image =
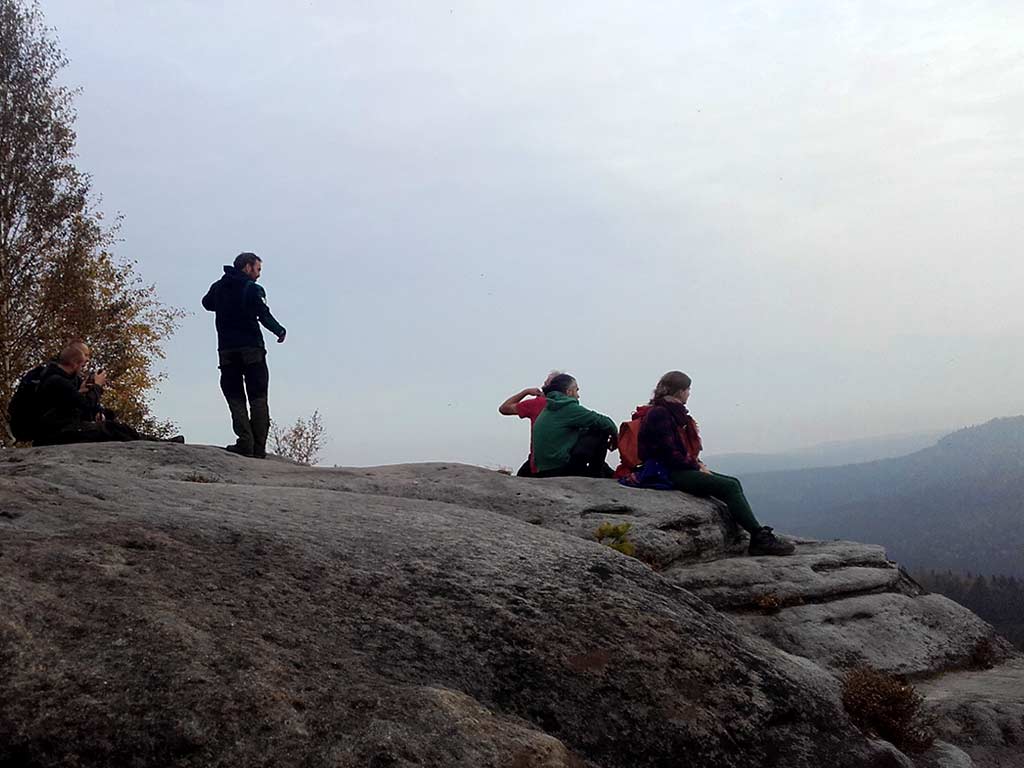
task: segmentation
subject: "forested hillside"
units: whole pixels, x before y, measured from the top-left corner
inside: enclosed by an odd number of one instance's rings
[[[893,558],[920,572],[929,569],[1024,576],[1024,416],[998,419],[948,435],[932,447],[904,457],[833,468],[754,474],[742,478],[750,500],[761,520],[788,532],[823,538],[843,538],[884,544]]]

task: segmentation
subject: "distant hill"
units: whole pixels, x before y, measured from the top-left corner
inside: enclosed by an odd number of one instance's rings
[[[930,431],[921,433],[879,436],[845,441],[832,441],[815,445],[802,450],[778,453],[744,453],[708,454],[706,462],[716,470],[726,474],[739,475],[820,467],[833,467],[903,456],[933,445],[948,431]]]
[[[755,513],[766,523],[788,532],[824,538],[847,538],[884,544],[892,557],[913,569],[929,569],[1024,576],[1024,416],[998,419],[949,434],[933,446],[902,457],[837,467],[751,474],[742,478]]]

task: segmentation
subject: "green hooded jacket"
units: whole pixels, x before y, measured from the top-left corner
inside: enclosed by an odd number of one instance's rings
[[[537,419],[533,429],[533,454],[537,472],[558,469],[569,463],[571,451],[583,431],[592,430],[604,430],[610,435],[617,435],[617,425],[608,417],[581,406],[578,400],[560,392],[552,392],[546,396],[546,406]]]

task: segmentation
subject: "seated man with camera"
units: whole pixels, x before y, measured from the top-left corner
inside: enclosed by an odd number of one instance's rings
[[[106,373],[101,370],[85,379],[82,375],[91,358],[91,351],[84,342],[73,342],[63,349],[56,361],[49,363],[41,375],[35,400],[35,412],[39,415],[33,442],[34,446],[89,442],[124,441],[154,439],[141,435],[131,427],[116,421],[113,413],[104,409],[99,403],[107,380]],[[172,442],[184,442],[184,438],[176,437]]]

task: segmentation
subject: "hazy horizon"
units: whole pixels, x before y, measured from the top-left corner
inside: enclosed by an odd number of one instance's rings
[[[233,436],[218,382],[213,318],[198,305],[202,295],[238,251],[259,253],[270,306],[290,333],[282,346],[268,336],[272,414],[283,424],[320,409],[330,437],[322,462],[361,465],[431,459],[517,467],[527,452],[527,424],[496,414],[498,403],[558,367],[579,377],[584,404],[623,421],[665,370],[683,369],[695,379],[691,404],[709,453],[788,451],[830,441],[951,429],[1023,412],[1019,289],[1024,267],[1015,251],[1024,167],[1024,57],[1017,39],[1024,7],[1000,2],[847,3],[836,9],[810,3],[512,5],[307,2],[296,8],[263,1],[118,3],[42,0],[43,11],[70,61],[63,78],[83,91],[77,99],[79,166],[91,173],[106,215],[125,215],[118,255],[134,259],[165,302],[192,311],[170,343],[156,413],[175,420],[191,442],[227,443]]]

